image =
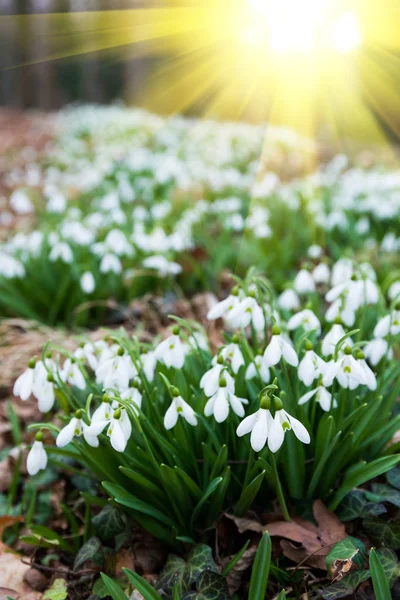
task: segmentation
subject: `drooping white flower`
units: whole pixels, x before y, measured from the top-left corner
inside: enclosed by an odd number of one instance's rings
[[[297,274],[294,280],[293,285],[296,292],[301,295],[303,294],[312,293],[315,291],[315,283],[313,278],[310,272],[305,269],[301,269]]]
[[[151,351],[146,351],[148,352],[143,352],[140,356],[140,360],[142,364],[144,373],[149,383],[153,382],[155,370],[157,362],[157,358],[155,357],[155,353]]]
[[[393,336],[400,333],[400,310],[395,310],[390,314],[386,315],[380,319],[374,329],[373,334],[375,338],[383,338],[390,334]]]
[[[209,320],[214,320],[220,318],[229,319],[230,314],[240,301],[238,293],[232,293],[224,300],[219,302],[208,311],[207,318]]]
[[[337,261],[334,265],[332,269],[332,277],[331,282],[333,287],[337,285],[350,279],[353,273],[353,264],[351,260],[347,258],[342,258]]]
[[[323,382],[324,386],[328,387],[332,384],[335,377],[343,388],[354,389],[362,384],[366,384],[367,380],[363,369],[356,359],[353,356],[350,346],[346,346],[343,354],[337,361],[333,361],[326,369],[323,378]]]
[[[51,358],[46,358],[46,366],[42,361],[38,361],[35,367],[33,389],[33,395],[38,399],[38,407],[41,412],[46,413],[53,407],[55,400],[55,395],[53,374],[56,370],[56,366]]]
[[[121,393],[121,398],[128,401],[132,404],[132,408],[137,412],[136,408],[141,408],[142,400],[142,394],[136,381],[134,381],[134,386],[130,387]]]
[[[160,277],[165,278],[169,276],[173,276],[179,274],[182,270],[181,265],[177,263],[172,261],[168,261],[164,256],[160,255],[153,255],[143,260],[143,266],[148,269],[151,269],[157,271]]]
[[[321,246],[317,245],[318,244],[313,244],[308,248],[307,253],[310,258],[315,259],[320,258],[322,254],[322,250]]]
[[[315,401],[319,402],[322,409],[327,412],[331,409],[332,406],[336,408],[337,404],[333,398],[331,393],[322,385],[318,385],[316,388],[304,394],[298,401],[299,405],[302,405],[309,401],[311,398],[315,397]]]
[[[123,348],[119,348],[117,354],[107,360],[101,362],[96,369],[96,381],[101,383],[105,389],[114,388],[122,392],[129,387],[129,382],[137,373],[131,358],[129,355],[124,352]]]
[[[50,262],[55,262],[58,260],[67,264],[71,264],[73,260],[73,255],[71,247],[65,242],[57,242],[53,247],[50,252],[49,257]]]
[[[27,457],[27,461],[26,465],[28,474],[32,476],[36,475],[40,470],[44,470],[47,465],[47,456],[43,446],[43,435],[40,431],[36,436],[35,442],[33,443],[30,451]]]
[[[245,379],[250,380],[255,378],[259,376],[264,383],[269,383],[270,379],[270,372],[262,355],[257,355],[254,359],[248,366],[245,373]]]
[[[305,346],[306,350],[305,354],[303,358],[300,362],[298,368],[298,376],[299,380],[303,382],[307,387],[311,385],[313,381],[323,374],[326,368],[325,362],[317,355],[313,349],[312,345],[308,341]]]
[[[103,256],[100,265],[100,272],[104,274],[110,273],[112,272],[116,274],[121,273],[122,269],[122,265],[120,259],[116,255],[108,253]]]
[[[131,428],[129,418],[125,411],[121,409],[117,409],[114,413],[107,430],[107,434],[110,439],[111,446],[118,452],[123,452],[126,448],[127,444],[130,434]],[[129,422],[129,427],[127,427],[127,423],[126,418]]]
[[[237,344],[238,339],[237,336],[233,336],[231,343],[223,347],[219,351],[219,353],[225,361],[229,363],[231,366],[233,373],[237,374],[241,366],[245,364],[245,361],[242,352],[238,343]]]
[[[342,326],[340,322],[336,322],[325,336],[322,343],[321,349],[324,356],[329,356],[334,354],[336,346],[340,339],[344,337],[346,333]],[[351,338],[347,338],[346,343],[351,346],[353,345]]]
[[[13,391],[14,396],[20,397],[24,401],[28,399],[32,395],[33,391],[34,383],[34,378],[36,362],[33,360],[31,360],[28,367],[17,379],[14,384]]]
[[[370,362],[374,367],[378,364],[387,353],[389,358],[393,358],[393,352],[391,348],[388,351],[388,343],[385,339],[381,338],[376,338],[369,341],[364,347],[364,352],[365,356]]]
[[[318,335],[321,330],[320,322],[318,318],[312,310],[308,309],[304,309],[291,317],[288,322],[287,326],[289,330],[294,330],[301,326],[307,331],[315,330]]]
[[[174,327],[171,335],[159,344],[154,351],[154,356],[157,360],[163,362],[168,367],[173,367],[180,370],[183,366],[185,361],[186,349],[179,336],[179,327]]]
[[[279,410],[276,410],[270,429],[268,439],[268,446],[271,451],[275,453],[279,450],[283,442],[286,431],[292,430],[297,438],[304,444],[310,444],[310,436],[307,430],[301,422],[289,414],[283,409]]]
[[[255,452],[260,452],[264,447],[267,441],[269,432],[272,426],[273,420],[270,410],[261,408],[254,413],[244,418],[237,428],[236,432],[239,438],[251,432],[250,441],[251,446]]]
[[[312,274],[314,280],[316,284],[325,284],[329,283],[330,277],[330,271],[329,266],[325,263],[320,263],[313,269]]]
[[[218,389],[215,393],[207,402],[205,406],[204,413],[207,416],[214,415],[215,420],[220,423],[226,420],[228,416],[230,407],[232,407],[233,410],[238,416],[243,417],[245,413],[244,411],[243,404],[249,404],[247,399],[237,397],[228,386],[226,378],[222,375],[218,383]]]
[[[9,202],[10,206],[16,213],[21,214],[29,214],[34,212],[34,206],[28,195],[25,191],[21,189],[16,189],[11,195]]]
[[[397,298],[400,303],[400,281],[394,281],[390,286],[388,291],[388,295],[389,299],[393,301]]]
[[[86,384],[85,379],[77,361],[75,359],[67,358],[64,363],[63,367],[60,374],[62,380],[65,382],[82,390],[86,389]]]
[[[365,379],[365,383],[370,390],[375,391],[377,387],[377,382],[376,377],[374,373],[367,363],[365,359],[365,355],[360,349],[356,353],[356,358],[357,362],[360,366],[364,374]]]
[[[293,289],[287,289],[282,292],[278,298],[278,305],[281,310],[298,310],[300,307],[300,301],[298,296]]]
[[[250,296],[243,299],[230,311],[226,319],[232,328],[244,328],[251,324],[252,324],[256,331],[263,331],[265,324],[265,320],[262,308],[260,306],[254,297]]]
[[[207,397],[211,397],[215,394],[219,387],[219,380],[223,373],[223,375],[226,381],[226,384],[230,391],[234,392],[234,381],[232,377],[227,370],[224,364],[222,355],[217,356],[217,362],[207,371],[203,375],[200,381],[200,387],[204,392]]]
[[[293,366],[298,366],[298,358],[294,349],[283,337],[280,332],[280,328],[278,326],[274,325],[272,329],[272,335],[271,340],[265,350],[264,355],[265,362],[267,367],[274,366],[279,363],[282,357],[289,364]]]
[[[95,281],[94,277],[92,273],[88,271],[87,271],[82,274],[82,275],[80,279],[80,286],[82,290],[85,294],[91,294],[95,289]]]
[[[56,439],[56,445],[61,448],[67,445],[72,441],[74,437],[79,437],[83,435],[86,442],[93,447],[98,447],[99,443],[98,438],[89,427],[89,426],[84,423],[82,419],[82,411],[78,410],[70,421],[59,433]]]
[[[197,418],[193,409],[179,394],[179,390],[175,388],[173,390],[173,398],[171,404],[168,409],[165,415],[164,420],[164,425],[167,430],[171,429],[176,425],[179,416],[183,417],[190,425],[195,426],[197,425]],[[179,395],[175,395],[176,392]]]

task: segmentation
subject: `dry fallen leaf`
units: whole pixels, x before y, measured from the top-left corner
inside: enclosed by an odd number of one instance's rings
[[[308,521],[296,517],[290,522],[282,521],[265,524],[249,519],[238,518],[228,515],[236,524],[240,533],[249,530],[261,533],[268,531],[269,535],[284,538],[280,543],[284,555],[297,563],[303,562],[311,567],[326,570],[325,558],[333,545],[346,537],[345,525],[331,512],[326,507],[320,500],[316,500],[313,505],[313,513],[318,526]],[[293,542],[300,545],[296,546]]]

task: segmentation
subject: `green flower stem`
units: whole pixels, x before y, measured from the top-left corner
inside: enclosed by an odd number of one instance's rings
[[[285,520],[290,522],[291,520],[289,513],[284,496],[283,490],[279,476],[275,458],[274,454],[271,451],[271,463],[275,479],[275,485],[279,503]]]

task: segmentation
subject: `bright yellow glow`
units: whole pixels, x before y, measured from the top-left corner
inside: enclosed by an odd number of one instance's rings
[[[352,12],[347,12],[341,15],[334,27],[333,34],[333,43],[335,48],[340,52],[345,54],[359,47],[361,43],[361,34],[357,17]]]

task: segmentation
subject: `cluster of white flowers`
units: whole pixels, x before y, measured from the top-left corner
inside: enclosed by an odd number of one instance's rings
[[[42,360],[32,360],[28,368],[15,382],[14,393],[25,401],[31,394],[37,397],[41,412],[48,412],[54,405],[57,387],[64,385],[84,391],[96,386],[101,402],[92,414],[81,406],[57,436],[56,443],[61,448],[81,435],[89,446],[98,447],[101,433],[106,432],[114,451],[124,452],[132,433],[133,417],[139,418],[150,399],[148,393],[149,386],[166,385],[170,399],[168,406],[164,406],[163,420],[165,429],[170,431],[177,425],[179,417],[195,428],[199,423],[199,416],[190,399],[175,385],[171,385],[165,376],[185,371],[193,357],[201,355],[203,370],[196,386],[203,400],[202,411],[205,417],[213,417],[218,424],[236,416],[243,420],[236,428],[239,437],[251,432],[250,441],[253,451],[260,452],[267,443],[270,452],[277,452],[283,443],[286,431],[291,430],[300,441],[306,444],[310,442],[310,436],[303,423],[292,414],[300,407],[313,400],[326,412],[338,410],[338,394],[340,390],[374,392],[377,388],[376,368],[385,357],[389,359],[400,334],[400,313],[395,302],[399,292],[399,281],[393,282],[388,290],[386,304],[372,266],[341,259],[333,265],[323,282],[315,280],[315,273],[321,263],[321,254],[314,248],[309,252],[317,262],[312,271],[300,271],[294,279],[291,287],[275,300],[265,294],[258,280],[244,281],[233,288],[229,296],[212,307],[208,314],[208,320],[223,319],[228,330],[237,332],[211,356],[207,339],[200,329],[186,335],[177,324],[173,327],[169,336],[146,351],[130,351],[121,343],[105,341],[83,343],[62,365],[48,353]],[[285,407],[285,395],[275,396],[276,385],[270,380],[278,376],[280,389],[289,371],[291,379],[297,378],[295,404]],[[33,474],[45,466],[41,433],[32,448],[28,463],[29,472]],[[257,384],[261,390],[257,402],[238,393],[237,380]],[[361,341],[354,340],[361,327],[349,332],[350,327],[359,325],[370,311],[375,322],[363,330]],[[382,304],[393,307],[382,314]],[[253,411],[246,416],[247,405]]]

